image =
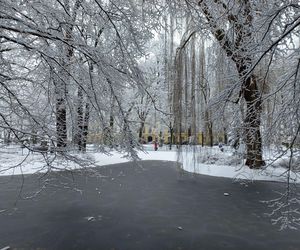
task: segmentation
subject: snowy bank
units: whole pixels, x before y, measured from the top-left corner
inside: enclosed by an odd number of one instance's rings
[[[240,163],[239,164],[229,150],[222,152],[217,148],[201,150],[195,152],[184,149],[179,155],[176,150],[169,150],[165,148],[154,151],[151,145],[147,145],[144,152],[138,152],[138,156],[142,160],[178,161],[182,164],[182,168],[186,171],[193,173],[219,177],[231,178],[245,180],[251,180],[272,181],[285,182],[287,178],[287,169],[282,167],[275,167],[269,166],[263,169],[257,170],[252,170]],[[52,159],[48,159],[37,153],[31,154],[27,154],[16,148],[11,149],[7,148],[6,151],[2,150],[0,157],[1,161],[0,166],[0,176],[24,174],[31,174],[39,172],[45,172],[50,169],[49,165],[45,163],[45,160],[51,160],[51,170],[59,171],[60,170],[70,170],[83,168],[78,163],[60,158]],[[85,167],[100,166],[129,162],[130,160],[121,153],[112,150],[109,155],[98,152],[92,152],[85,154],[73,154],[73,156],[83,161]],[[291,172],[291,181],[300,183],[300,175],[295,173]]]

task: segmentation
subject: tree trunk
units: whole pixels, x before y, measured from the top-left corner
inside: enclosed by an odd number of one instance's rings
[[[5,144],[9,144],[11,140],[10,141],[11,134],[11,130],[4,130],[4,142]]]
[[[212,147],[213,147],[213,126],[211,120],[208,125],[208,130],[209,142],[209,146]]]
[[[83,137],[83,119],[84,121],[83,114],[83,92],[81,88],[79,86],[78,91],[78,98],[77,115],[77,125],[75,139],[75,144],[77,144],[79,152],[80,151],[82,151]]]
[[[211,146],[209,147],[213,147],[213,125],[211,120],[209,111],[206,108],[205,115],[205,125],[206,137],[205,135],[206,141],[206,145]]]
[[[85,152],[86,152],[86,148],[88,133],[89,124],[90,110],[90,104],[87,102],[86,101],[85,112],[83,123],[83,127],[82,142],[82,151]]]
[[[113,131],[114,123],[114,118],[113,114],[110,114],[109,124],[110,130],[111,131]]]
[[[253,74],[245,79],[243,86],[243,96],[246,102],[246,116],[244,122],[245,130],[245,142],[247,151],[246,154],[246,162],[245,164],[251,168],[259,168],[266,164],[263,160],[262,153],[262,140],[260,132],[260,125],[261,101],[257,84],[256,78]]]
[[[57,141],[57,147],[60,148],[65,148],[67,145],[67,135],[66,116],[66,106],[65,99],[63,98],[58,97],[56,100],[56,123]]]
[[[173,133],[173,129],[171,121],[169,124],[170,135],[169,148],[171,151],[173,142],[173,135],[174,137]]]
[[[109,117],[109,126],[106,130],[105,132],[106,134],[106,144],[111,148],[113,147],[114,135],[113,137],[114,131],[113,132],[114,122],[114,117],[112,113],[111,113]]]
[[[110,109],[109,124],[110,132],[113,133],[114,125],[114,112],[115,100],[112,94],[111,97],[111,105]]]
[[[67,118],[66,103],[66,99],[68,95],[68,85],[70,82],[70,62],[73,55],[73,48],[65,44],[59,44],[60,50],[63,56],[60,60],[60,63],[55,84],[56,104],[56,122],[57,142],[57,146],[59,149],[67,147]],[[62,25],[62,30],[60,31],[64,34],[64,38],[68,41],[71,40],[72,34],[72,25],[70,25],[69,20],[64,20],[66,21],[65,25]],[[64,3],[65,9],[70,12],[69,0],[65,0]]]
[[[175,60],[175,71],[176,75],[174,85],[173,98],[173,102],[174,126],[173,126],[175,134],[175,143],[181,145],[182,143],[181,133],[182,131],[182,101],[183,87],[182,83],[183,79],[183,65],[182,48],[178,47],[176,51]]]
[[[143,121],[141,121],[139,131],[139,138],[140,142],[142,142],[143,130],[144,130],[145,122]]]
[[[168,61],[167,68],[168,72],[167,76],[168,92],[169,114],[173,113],[173,107],[174,109],[172,102],[174,88],[175,78],[175,73],[174,75],[175,70],[173,54],[174,46],[174,19],[172,11],[170,14],[170,24],[169,29],[170,33],[169,37],[170,41],[169,40],[168,56],[169,60]],[[169,147],[170,151],[172,148],[172,144],[174,144],[174,128],[175,124],[174,123],[172,124],[173,115],[171,116],[170,114],[169,118],[169,124],[170,136]]]
[[[265,164],[262,158],[262,140],[260,132],[260,121],[261,105],[260,92],[257,85],[256,79],[253,73],[248,71],[250,70],[253,61],[249,58],[250,50],[249,43],[256,38],[252,33],[253,29],[253,15],[252,17],[253,10],[251,5],[251,1],[241,1],[241,7],[239,15],[236,15],[229,11],[225,3],[222,6],[226,12],[227,17],[233,24],[233,33],[236,37],[233,41],[229,38],[227,32],[221,27],[219,27],[211,8],[209,6],[206,1],[199,1],[199,4],[211,28],[213,34],[229,58],[231,58],[236,65],[242,85],[241,93],[246,102],[247,109],[246,112],[246,117],[244,123],[245,128],[244,129],[245,134],[244,138],[247,150],[246,157],[246,162],[245,164],[251,168],[259,168]]]
[[[226,127],[223,128],[224,138],[223,142],[226,146],[228,143],[228,138],[227,131]]]
[[[67,115],[66,108],[67,88],[65,83],[65,79],[67,79],[65,71],[63,69],[59,68],[57,73],[54,74],[54,78],[55,98],[55,107],[56,129],[56,144],[58,149],[66,148],[67,144]],[[61,61],[61,65],[65,65],[63,61]]]
[[[191,41],[191,102],[190,100],[191,104],[191,136],[192,140],[189,142],[193,145],[195,145],[197,141],[196,126],[196,92],[195,94],[196,90],[196,61],[195,42],[195,37],[194,35]]]

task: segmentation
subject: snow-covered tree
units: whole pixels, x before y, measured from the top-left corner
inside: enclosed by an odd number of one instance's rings
[[[121,143],[125,145],[132,140],[133,136],[122,99],[122,90],[130,86],[143,90],[143,78],[139,69],[137,59],[144,55],[144,45],[152,36],[153,18],[159,10],[141,1],[134,3],[130,1],[102,1],[98,0],[86,2],[77,0],[53,1],[46,2],[31,0],[33,1],[1,1],[1,20],[0,24],[1,34],[1,53],[3,66],[1,86],[6,96],[10,96],[8,108],[12,113],[16,114],[16,109],[12,107],[12,101],[19,108],[30,121],[31,125],[41,131],[42,135],[52,139],[52,143],[60,150],[66,147],[73,135],[74,141],[80,149],[86,144],[89,117],[93,114],[104,130],[111,114],[114,115],[123,134]],[[50,124],[42,124],[37,120],[41,116],[33,114],[37,107],[27,106],[28,99],[21,98],[16,94],[12,84],[6,84],[13,81],[18,81],[15,85],[17,89],[24,83],[33,84],[36,91],[44,90],[43,97],[49,101],[48,117],[53,117]],[[3,127],[14,133],[18,141],[17,132],[22,134],[31,133],[38,135],[36,131],[26,131],[17,127],[3,115],[2,119]],[[107,105],[113,98],[116,109],[112,114]],[[126,149],[132,151],[131,146]]]

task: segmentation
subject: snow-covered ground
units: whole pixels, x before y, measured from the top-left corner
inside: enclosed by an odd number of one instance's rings
[[[144,145],[145,152],[139,152],[138,155],[141,160],[179,161],[183,169],[189,172],[206,175],[231,178],[246,180],[260,180],[285,182],[288,174],[287,169],[276,165],[276,167],[269,165],[261,170],[252,170],[243,165],[239,157],[235,156],[230,148],[224,148],[223,153],[218,147],[210,148],[201,148],[203,147],[192,148],[188,146],[184,147],[178,155],[174,147],[171,151],[165,146],[157,151],[153,151],[153,145]],[[98,152],[91,151],[85,155],[75,154],[71,155],[82,161],[74,162],[70,160],[66,160],[59,157],[55,158],[50,154],[45,157],[38,153],[27,153],[26,149],[21,150],[18,146],[0,147],[0,175],[6,175],[29,174],[40,172],[45,172],[50,169],[53,170],[77,169],[81,168],[80,162],[87,167],[108,165],[131,161],[121,153],[112,150],[109,155]],[[291,181],[300,183],[300,173],[291,172]]]

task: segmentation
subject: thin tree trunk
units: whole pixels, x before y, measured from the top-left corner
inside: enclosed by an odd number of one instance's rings
[[[210,121],[209,124],[208,132],[209,136],[209,146],[212,147],[213,147],[213,128],[212,121]]]
[[[75,140],[75,144],[77,144],[79,152],[80,151],[82,151],[83,127],[84,118],[83,115],[83,92],[81,88],[79,86],[78,88],[78,98],[77,115],[77,124]]]
[[[174,55],[173,51],[174,49],[174,19],[172,11],[170,14],[170,29],[169,27],[170,33],[170,43],[169,52],[168,71],[168,97],[169,109],[169,113],[172,114],[174,110],[173,109],[172,101],[174,88],[175,77],[174,70],[175,72],[174,61],[175,61],[173,57]],[[174,129],[175,125],[174,124],[174,120],[172,125],[172,120],[174,117],[170,115],[169,118],[170,139],[169,145],[170,151],[172,148],[172,144],[176,143],[175,142],[174,137]]]
[[[213,147],[213,125],[210,117],[210,113],[206,108],[205,115],[205,131],[206,131],[205,135],[206,141],[206,145],[208,145],[212,147]]]
[[[174,129],[176,140],[175,138],[176,143],[182,144],[181,132],[182,128],[182,91],[183,93],[182,84],[182,74],[183,68],[182,70],[183,64],[182,52],[181,48],[177,48],[175,59],[176,77],[174,85],[173,105],[174,115]]]
[[[189,90],[189,85],[188,87],[189,79],[188,65],[189,59],[189,55],[188,48],[186,48],[183,50],[184,56],[183,60],[184,74],[184,83],[183,81],[184,87],[183,86],[184,95],[184,126],[183,128],[184,132],[187,132],[188,128],[189,108],[188,102]]]
[[[196,144],[196,106],[195,95],[196,95],[195,91],[195,87],[196,83],[195,84],[196,74],[196,64],[195,41],[195,37],[193,37],[191,41],[192,42],[191,45],[191,135],[192,141],[189,142],[192,144]]]
[[[173,139],[174,134],[173,136],[173,129],[171,121],[169,124],[170,136],[169,147],[170,151],[172,148],[172,144],[174,144]]]
[[[206,130],[206,122],[205,124],[206,118],[205,116],[206,112],[206,97],[207,87],[205,81],[205,66],[206,62],[205,57],[205,44],[203,40],[201,39],[199,55],[199,82],[198,90],[199,96],[198,95],[199,101],[198,99],[199,105],[199,113],[202,115],[199,115],[199,124],[201,121],[201,128],[202,142],[201,140],[202,148],[206,143],[206,133],[203,132]],[[204,125],[203,123],[204,120]]]
[[[82,151],[85,152],[86,152],[86,148],[88,133],[89,126],[90,110],[90,105],[87,101],[86,103],[85,108],[85,113],[83,123],[82,146]]]

